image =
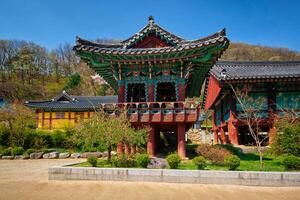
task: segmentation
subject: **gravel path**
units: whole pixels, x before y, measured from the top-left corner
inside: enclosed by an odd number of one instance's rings
[[[187,200],[195,199],[216,200],[226,199],[235,200],[251,200],[258,199],[271,200],[275,199],[300,200],[300,187],[263,187],[241,186],[219,185],[204,185],[182,184],[158,183],[116,182],[75,181],[48,181],[48,172],[47,170],[49,166],[54,166],[63,164],[74,163],[76,160],[65,159],[67,160],[14,160],[10,161],[0,160],[0,200],[17,200],[21,199],[28,200],[46,200],[51,199],[60,200],[91,200],[95,199],[99,200],[103,199],[107,200],[122,199],[120,200],[133,199],[139,200],[142,199],[177,200],[175,199]]]

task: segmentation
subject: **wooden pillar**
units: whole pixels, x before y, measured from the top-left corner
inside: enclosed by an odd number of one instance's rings
[[[225,132],[223,128],[221,126],[220,131],[220,135],[221,143],[223,144],[227,144]]]
[[[154,102],[154,96],[155,98],[154,94],[155,96],[154,91],[154,84],[150,84],[149,86],[148,84],[148,101],[150,102]]]
[[[179,97],[178,101],[184,101],[185,99],[186,88],[186,84],[182,83],[179,83],[178,86],[178,97]]]
[[[154,125],[153,126],[152,124],[149,132],[149,136],[147,146],[147,153],[151,156],[155,156],[156,152],[156,131]]]
[[[218,132],[219,132],[217,128],[216,128],[213,130],[214,138],[213,144],[218,144]]]
[[[123,143],[119,143],[117,146],[117,153],[119,154],[123,154],[124,152],[123,147]]]
[[[121,103],[125,102],[125,86],[123,85],[119,85],[118,92],[118,102]]]
[[[127,155],[131,154],[130,153],[130,148],[128,144],[126,142],[124,145],[124,153]]]
[[[177,147],[178,155],[182,158],[186,158],[185,140],[185,124],[183,123],[179,123],[177,126],[177,133],[178,143]]]
[[[273,143],[276,135],[276,127],[274,126],[272,126],[269,130],[268,134],[269,138],[269,145]]]
[[[136,154],[136,146],[134,145],[129,148],[131,148],[130,151],[131,154]]]
[[[231,110],[230,112],[230,118],[228,124],[228,130],[229,140],[231,144],[237,145],[239,144],[238,141],[238,127],[236,125],[236,120],[235,116]]]

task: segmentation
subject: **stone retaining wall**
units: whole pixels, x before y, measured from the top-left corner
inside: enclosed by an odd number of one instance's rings
[[[153,182],[185,183],[204,184],[224,184],[245,185],[268,186],[300,186],[300,172],[269,172],[223,171],[190,170],[153,169],[142,169],[120,168],[103,168],[81,167],[49,167],[49,180],[87,180],[110,181],[130,181]]]

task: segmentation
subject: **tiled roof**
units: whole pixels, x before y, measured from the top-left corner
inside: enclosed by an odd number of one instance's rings
[[[256,79],[267,79],[290,78],[300,78],[300,61],[221,61],[216,63],[210,71],[210,73],[214,76],[219,80],[235,80]]]
[[[76,96],[70,95],[65,92],[62,93],[62,94],[49,101],[37,101],[39,102],[29,101],[25,102],[25,106],[35,109],[49,110],[58,111],[86,111],[90,110],[92,111],[99,108],[100,104],[105,103],[117,103],[118,101],[118,97],[116,96]]]
[[[157,54],[174,52],[178,52],[186,50],[191,50],[208,46],[215,44],[229,42],[227,41],[225,28],[220,31],[207,37],[195,40],[186,40],[173,34],[172,34],[161,27],[154,22],[153,17],[149,17],[149,23],[137,33],[131,37],[123,41],[118,44],[103,44],[90,41],[83,39],[79,37],[76,37],[76,45],[74,46],[74,50],[79,51],[85,51],[102,54],[127,55]],[[171,46],[158,48],[129,48],[133,45],[151,33],[153,33],[159,36],[171,44]]]

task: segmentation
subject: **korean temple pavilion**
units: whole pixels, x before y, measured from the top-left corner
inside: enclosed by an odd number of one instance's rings
[[[185,133],[199,118],[201,104],[197,102],[187,100],[200,96],[202,87],[204,84],[204,109],[213,109],[213,130],[215,143],[221,143],[242,144],[247,142],[245,126],[238,121],[238,116],[241,112],[227,83],[242,84],[251,84],[255,86],[251,92],[255,97],[262,96],[265,100],[264,113],[266,113],[265,117],[261,124],[263,130],[267,132],[274,132],[273,119],[267,115],[270,110],[278,111],[278,107],[300,110],[299,104],[300,94],[300,62],[239,62],[217,61],[230,44],[226,36],[225,29],[204,38],[193,40],[186,40],[169,32],[154,22],[154,18],[150,16],[147,25],[134,35],[123,41],[112,44],[103,44],[90,41],[77,37],[74,49],[77,55],[93,69],[114,89],[117,96],[101,97],[89,97],[71,96],[65,92],[50,101],[36,102],[25,102],[26,106],[36,109],[38,117],[39,128],[59,128],[63,124],[74,125],[79,118],[90,118],[99,107],[106,108],[112,114],[118,110],[117,108],[124,107],[128,109],[128,118],[134,128],[146,125],[150,127],[149,137],[147,147],[147,151],[152,157],[161,152],[163,148],[160,133],[173,138],[174,148],[182,158],[186,157],[185,142]],[[118,144],[118,152],[123,152],[124,144]]]

